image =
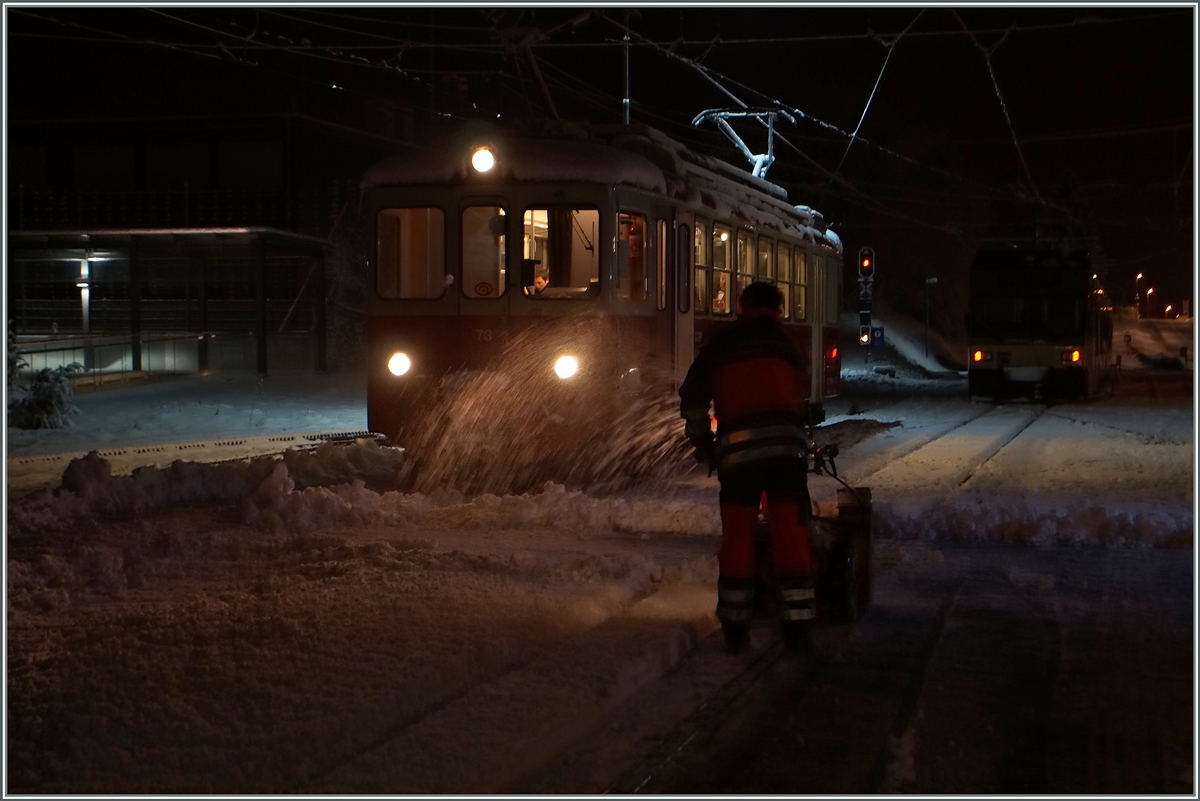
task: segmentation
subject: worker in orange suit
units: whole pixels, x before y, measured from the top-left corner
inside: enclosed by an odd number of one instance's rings
[[[762,495],[766,494],[772,559],[777,577],[783,639],[789,650],[804,652],[811,649],[810,627],[815,617],[815,598],[809,547],[810,501],[806,483],[809,363],[781,325],[783,294],[772,284],[754,281],[743,290],[737,303],[738,319],[733,326],[712,339],[697,356],[679,390],[686,435],[695,448],[697,458],[715,468],[719,478],[722,540],[719,556],[718,602],[716,611],[729,652],[737,653],[747,645],[754,610],[755,572],[753,532]],[[711,427],[710,404],[718,422],[715,438]]]

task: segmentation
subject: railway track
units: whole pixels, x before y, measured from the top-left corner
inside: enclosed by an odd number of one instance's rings
[[[907,439],[890,448],[871,455],[844,471],[843,478],[852,485],[884,489],[894,486],[902,486],[917,491],[950,491],[968,484],[983,467],[1002,450],[1007,447],[1045,413],[1045,406],[990,406],[964,419],[948,421],[932,431]]]

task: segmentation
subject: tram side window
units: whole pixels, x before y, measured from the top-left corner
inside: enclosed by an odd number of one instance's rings
[[[558,206],[525,209],[523,217],[522,283],[524,294],[535,299],[582,299],[599,296],[599,260],[597,247],[599,234],[599,210]]]
[[[697,221],[695,227],[694,235],[695,293],[695,304],[696,314],[706,314],[708,309],[708,296],[709,280],[707,251],[708,243],[708,229],[705,223]]]
[[[712,242],[712,265],[713,269],[712,288],[712,314],[730,314],[733,310],[733,304],[730,299],[733,289],[733,231],[714,224]]]
[[[798,321],[804,321],[808,319],[807,310],[808,260],[806,251],[798,249],[794,252],[793,273],[793,317]]]
[[[773,242],[764,238],[760,238],[758,242],[757,275],[758,280],[775,281],[775,274],[773,260]]]
[[[377,266],[376,289],[382,298],[437,298],[442,296],[445,288],[444,227],[444,214],[440,208],[403,208],[381,210],[377,219]]]
[[[658,219],[656,229],[656,248],[657,258],[656,265],[657,269],[656,284],[656,305],[659,310],[665,309],[667,289],[666,285],[667,265],[667,222],[662,219]]]
[[[495,297],[504,293],[505,287],[506,214],[504,208],[495,206],[471,206],[463,210],[461,223],[462,267],[462,291],[467,297],[476,298]]]
[[[648,293],[646,269],[646,221],[644,215],[629,213],[619,213],[618,218],[618,234],[625,250],[618,257],[618,296],[622,299],[640,302],[646,299]]]
[[[791,295],[791,248],[780,242],[777,251],[776,260],[777,286],[782,295],[782,315],[784,319],[792,318]]]
[[[752,241],[748,233],[739,232],[737,236],[737,296],[754,280],[753,248]]]

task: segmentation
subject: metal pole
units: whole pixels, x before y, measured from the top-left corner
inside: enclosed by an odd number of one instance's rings
[[[930,324],[930,288],[937,285],[937,277],[928,277],[925,281],[925,288],[926,300],[925,298],[926,312],[925,341],[925,355],[928,356],[928,347]]]
[[[626,8],[624,16],[624,29],[623,45],[624,59],[624,75],[625,79],[623,105],[623,118],[625,126],[630,124],[630,78],[629,55],[629,47],[630,39],[629,35],[630,11]]]

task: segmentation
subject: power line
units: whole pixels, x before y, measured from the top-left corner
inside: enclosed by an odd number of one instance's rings
[[[995,74],[991,60],[991,54],[1007,39],[1007,34],[989,48],[983,47],[955,10],[949,9],[952,15],[982,55],[996,95],[1012,138],[1023,171],[1039,204],[1045,205],[1030,172],[1022,149]]]
[[[860,130],[864,120],[881,82],[888,65],[898,43],[912,28],[924,13],[923,8],[902,33],[887,45],[887,54],[863,111],[857,126],[851,136],[841,159],[834,173],[840,175],[841,169]]]

